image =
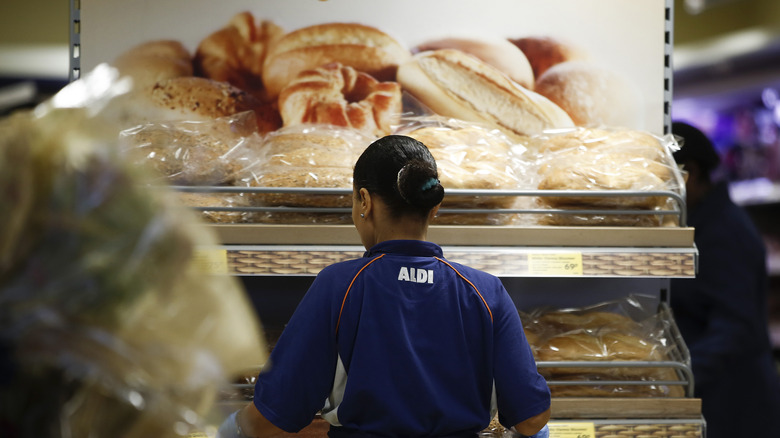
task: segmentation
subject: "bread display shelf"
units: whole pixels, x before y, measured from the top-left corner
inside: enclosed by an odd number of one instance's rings
[[[498,215],[523,215],[528,218],[550,215],[596,215],[605,217],[634,216],[657,216],[672,217],[675,225],[652,227],[613,226],[556,226],[538,225],[532,220],[510,225],[447,225],[434,223],[429,229],[429,239],[442,245],[489,246],[596,247],[684,248],[690,250],[693,246],[693,229],[686,226],[685,202],[676,192],[553,190],[462,190],[448,190],[448,196],[480,198],[491,197],[513,197],[530,200],[547,196],[560,197],[667,197],[675,207],[667,210],[603,209],[585,208],[577,209],[527,208],[499,209],[442,207],[438,213],[464,216],[477,214]],[[334,213],[349,217],[352,209],[345,207],[214,206],[199,205],[191,207],[196,211],[237,212],[252,212],[294,214],[311,217],[310,223],[214,223],[213,227],[222,243],[228,245],[361,245],[352,225],[317,223],[317,215]],[[293,188],[174,186],[175,190],[188,193],[271,193],[316,196],[351,196],[351,190],[340,188]]]
[[[704,422],[698,419],[688,417],[684,414],[690,413],[695,416],[699,405],[698,400],[687,399],[665,400],[638,400],[631,406],[626,406],[625,400],[621,399],[604,400],[612,407],[616,418],[589,418],[586,414],[592,410],[592,403],[587,400],[567,400],[559,399],[553,401],[551,427],[564,422],[568,424],[592,424],[596,438],[639,438],[643,437],[664,438],[699,438],[704,437]],[[326,438],[330,425],[318,415],[310,425],[296,433],[281,433],[279,437],[318,438]],[[634,406],[643,406],[649,404],[657,405],[658,411],[666,414],[665,418],[654,418],[621,420],[619,413],[632,413]],[[229,412],[243,407],[243,403],[223,403],[224,409]],[[500,435],[487,431],[480,434],[481,438],[505,436],[515,436],[508,433]],[[568,417],[568,413],[585,413],[585,416]],[[559,413],[565,413],[567,417],[561,417]]]
[[[568,247],[564,248],[486,247],[443,246],[444,254],[449,260],[468,265],[500,277],[518,277],[543,276],[598,277],[687,278],[695,276],[696,253],[693,249],[665,248],[604,248]],[[328,265],[349,259],[362,257],[364,250],[361,246],[341,245],[224,245],[206,249],[223,267],[222,273],[246,276],[313,276]]]
[[[680,194],[672,191],[588,190],[506,190],[448,189],[440,213],[467,214],[481,214],[564,215],[568,216],[581,215],[601,215],[610,217],[630,215],[635,216],[652,216],[675,217],[679,226],[685,227],[687,219],[684,199]],[[667,198],[675,207],[662,210],[652,209],[578,208],[565,209],[553,208],[455,208],[447,206],[447,199],[456,198],[484,199],[505,197],[530,198],[612,198],[617,200],[627,198],[651,198],[658,197]],[[174,190],[192,193],[228,193],[293,195],[324,196],[351,196],[353,190],[344,188],[298,187],[246,187],[224,186],[171,186]],[[351,213],[350,207],[294,207],[272,206],[198,206],[193,208],[200,211],[306,213]]]

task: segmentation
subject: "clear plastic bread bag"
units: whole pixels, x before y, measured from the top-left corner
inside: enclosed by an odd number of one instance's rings
[[[557,382],[576,381],[640,381],[646,384],[607,384],[603,385],[555,384],[550,387],[555,396],[667,396],[680,395],[681,385],[661,385],[654,382],[678,379],[674,368],[660,364],[665,361],[678,360],[687,363],[675,339],[672,319],[666,307],[660,306],[654,297],[636,294],[630,294],[625,297],[581,307],[562,308],[544,307],[520,312],[527,338],[536,358],[540,363],[540,371],[548,380]],[[622,367],[613,363],[626,361],[646,363],[628,367]],[[571,362],[572,366],[558,367],[546,362]]]
[[[250,202],[259,207],[286,207],[309,208],[296,218],[286,212],[275,217],[280,221],[289,219],[304,223],[308,221],[317,222],[320,214],[330,215],[335,214],[350,217],[352,180],[354,163],[373,139],[354,129],[322,124],[302,124],[282,128],[265,136],[259,150],[261,159],[258,165],[246,170],[236,184],[262,189],[251,193]],[[270,222],[274,220],[274,212],[270,210],[264,219]],[[342,209],[342,212],[320,209]],[[322,216],[326,222],[329,216]]]
[[[516,215],[495,211],[484,213],[468,212],[448,213],[446,209],[513,209],[523,205],[524,197],[498,194],[498,191],[527,190],[532,187],[526,183],[531,180],[527,175],[533,168],[525,146],[510,138],[497,129],[470,122],[433,115],[407,115],[396,129],[396,133],[410,136],[420,141],[428,147],[437,162],[439,178],[445,190],[478,190],[480,194],[449,195],[445,193],[442,210],[434,223],[467,225],[472,224],[506,225],[514,221]]]
[[[229,116],[206,120],[184,120],[147,122],[121,131],[120,135],[123,153],[128,161],[154,170],[163,179],[172,184],[187,185],[213,185],[232,184],[243,171],[256,165],[259,161],[258,150],[262,140],[257,131],[257,122],[253,111],[246,111]]]
[[[619,128],[577,128],[547,132],[532,138],[529,143],[533,154],[537,156],[534,178],[540,193],[538,204],[542,207],[572,211],[542,216],[540,222],[549,225],[610,225],[657,226],[674,223],[674,215],[662,214],[664,210],[678,210],[685,208],[674,195],[684,200],[685,186],[680,171],[671,154],[679,147],[671,134],[662,137],[649,132]],[[542,194],[544,190],[565,190],[580,191],[583,196],[555,196]],[[609,196],[589,196],[588,191],[619,191],[625,193]],[[578,213],[578,210],[604,210],[602,214]],[[665,192],[673,195],[659,194],[655,192]],[[646,214],[641,211],[659,213]]]
[[[218,410],[217,395],[236,373],[263,363],[267,354],[262,327],[240,283],[234,277],[206,272],[198,262],[204,251],[216,242],[214,237],[167,187],[149,185],[149,173],[121,159],[118,130],[101,113],[114,97],[130,87],[110,68],[102,65],[30,112],[19,112],[0,121],[0,359],[3,370],[0,388],[0,423],[13,436],[166,437],[183,436],[212,427]]]

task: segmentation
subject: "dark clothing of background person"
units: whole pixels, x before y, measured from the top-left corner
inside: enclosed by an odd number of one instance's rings
[[[671,305],[675,320],[690,351],[695,385],[695,396],[701,398],[708,438],[769,436],[780,431],[780,380],[772,355],[768,329],[766,251],[760,235],[746,212],[731,200],[726,183],[709,183],[709,173],[717,164],[712,158],[696,161],[709,148],[714,152],[708,140],[701,140],[689,127],[675,124],[672,132],[686,139],[681,151],[688,147],[686,154],[674,154],[677,161],[690,171],[688,183],[692,197],[688,205],[688,225],[694,227],[694,240],[700,255],[696,279],[672,279],[671,284]]]

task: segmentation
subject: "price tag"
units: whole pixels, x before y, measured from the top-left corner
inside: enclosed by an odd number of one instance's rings
[[[550,438],[595,438],[595,430],[594,423],[584,422],[549,422],[548,425]]]
[[[223,249],[204,249],[200,248],[195,250],[193,263],[195,267],[199,272],[207,274],[228,274],[227,255],[227,250]]]
[[[556,275],[579,276],[583,275],[582,260],[582,254],[578,252],[570,253],[533,253],[528,255],[529,273],[533,275]]]

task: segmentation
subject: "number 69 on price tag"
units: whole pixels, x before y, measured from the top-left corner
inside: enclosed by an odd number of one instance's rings
[[[550,438],[595,438],[595,430],[594,423],[590,422],[549,422],[548,425]]]
[[[579,252],[557,253],[532,253],[528,254],[529,275],[552,275],[575,276],[583,276],[582,254]]]

